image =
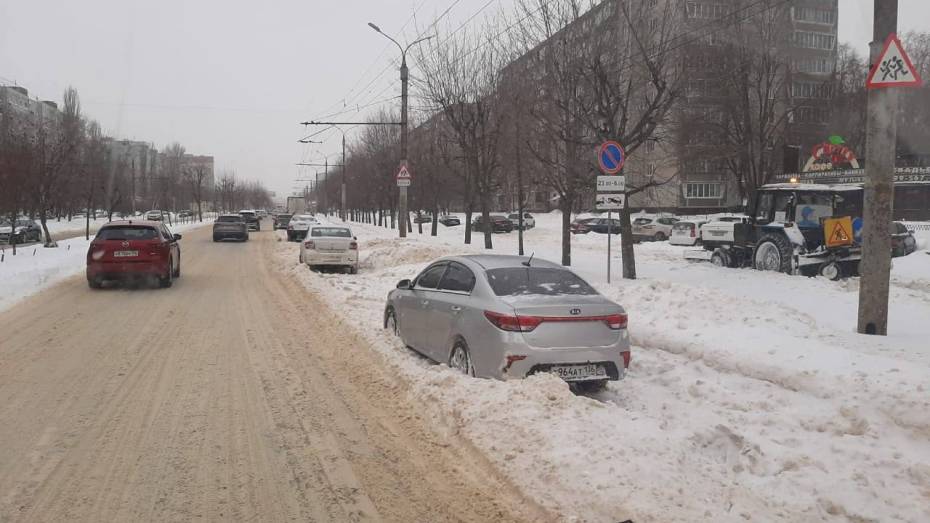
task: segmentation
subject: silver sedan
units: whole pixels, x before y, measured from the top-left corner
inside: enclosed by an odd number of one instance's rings
[[[401,280],[388,296],[384,316],[384,327],[394,331],[406,345],[431,359],[473,376],[503,379],[524,377],[537,372],[552,373],[582,389],[593,390],[601,387],[609,380],[621,380],[630,361],[630,346],[625,309],[605,298],[572,271],[549,261],[515,256],[491,255],[466,255],[441,258],[431,263],[414,280]]]

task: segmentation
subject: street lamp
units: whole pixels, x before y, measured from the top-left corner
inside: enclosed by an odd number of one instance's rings
[[[400,69],[400,77],[402,86],[401,103],[401,166],[407,166],[407,126],[408,122],[407,111],[408,104],[407,100],[408,96],[408,70],[406,62],[406,53],[413,46],[433,38],[433,36],[429,36],[413,41],[405,47],[403,46],[393,38],[382,31],[378,26],[373,23],[369,22],[368,26],[388,39],[396,45],[401,52],[402,59]],[[399,210],[399,232],[401,238],[405,238],[407,233],[407,186],[400,187]]]

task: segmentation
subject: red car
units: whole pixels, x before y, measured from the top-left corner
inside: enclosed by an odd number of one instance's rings
[[[100,229],[88,248],[86,274],[89,287],[96,289],[102,287],[104,282],[113,280],[156,279],[162,287],[171,287],[173,278],[180,277],[180,234],[172,234],[162,222],[133,220],[110,222]]]

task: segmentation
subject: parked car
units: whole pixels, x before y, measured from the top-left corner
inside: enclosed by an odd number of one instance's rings
[[[640,240],[663,241],[667,240],[671,234],[672,228],[679,220],[672,217],[636,217],[632,223],[632,231],[634,240]]]
[[[145,213],[145,220],[152,221],[164,221],[164,212],[160,210],[151,210]]]
[[[917,242],[912,232],[908,230],[904,224],[900,222],[894,222],[892,225],[892,254],[896,257],[905,256],[917,250]]]
[[[413,223],[431,223],[432,221],[432,217],[430,214],[420,213],[414,217]]]
[[[449,215],[444,215],[439,218],[439,223],[445,226],[457,226],[461,224],[461,222],[459,218],[455,216]]]
[[[674,224],[669,239],[669,243],[673,245],[689,246],[693,246],[697,244],[701,241],[701,228],[706,222],[706,220],[700,219],[689,219],[685,220],[681,220]]]
[[[273,218],[273,230],[286,229],[293,215],[284,213],[275,214]]]
[[[213,225],[213,241],[216,242],[227,239],[235,239],[243,242],[249,240],[249,233],[247,224],[241,215],[237,214],[224,214],[217,217]]]
[[[174,278],[180,277],[181,267],[180,234],[172,234],[162,221],[130,221],[112,221],[99,229],[87,252],[86,275],[89,287],[96,289],[101,287],[105,281],[133,279],[157,279],[161,287],[171,287]]]
[[[592,232],[603,234],[620,234],[621,230],[620,220],[616,219],[598,218],[587,223],[587,228]]]
[[[535,227],[535,218],[529,213],[523,213],[523,226],[524,230],[528,230]],[[515,229],[519,229],[519,223],[520,217],[519,213],[512,213],[508,215],[508,217]]]
[[[192,212],[188,210],[185,210],[178,212],[177,217],[180,218],[189,218],[193,216]]]
[[[297,214],[291,218],[287,226],[287,237],[288,241],[301,241],[306,235],[311,225],[319,224],[318,220],[313,215],[305,214]]]
[[[570,227],[570,232],[573,234],[588,234],[591,230],[589,224],[598,218],[581,218],[575,220],[571,222]]]
[[[20,244],[28,242],[38,242],[42,241],[43,234],[40,225],[33,220],[27,219],[17,219],[14,226],[8,221],[0,222],[0,243],[16,244]]]
[[[495,233],[511,232],[515,229],[513,223],[505,217],[501,215],[490,215],[489,217],[491,232]],[[486,228],[481,216],[477,216],[473,221],[472,226],[473,231],[484,232]]]
[[[358,243],[349,227],[312,225],[300,245],[299,262],[308,265],[311,269],[323,267],[332,268],[342,268],[353,274],[358,273]]]
[[[261,225],[261,220],[256,211],[252,210],[240,210],[238,214],[240,215],[247,225],[248,229],[251,230],[260,231]]]
[[[451,368],[471,376],[500,379],[519,378],[542,372],[554,374],[583,390],[595,390],[604,386],[608,380],[621,380],[630,363],[630,341],[627,331],[627,315],[622,307],[604,297],[569,269],[545,260],[503,255],[466,255],[441,258],[430,264],[414,280],[402,279],[387,297],[383,325],[400,337],[406,345],[435,361],[448,364]]]

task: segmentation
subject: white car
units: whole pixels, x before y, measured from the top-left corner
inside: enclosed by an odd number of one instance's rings
[[[709,222],[701,226],[701,238],[705,248],[714,248],[720,246],[733,244],[736,240],[736,235],[735,224],[749,223],[749,217],[742,215],[724,215],[715,217]]]
[[[358,242],[348,227],[334,226],[312,225],[300,245],[299,261],[312,269],[321,267],[346,269],[351,274],[356,274],[358,270]]]
[[[319,222],[313,215],[307,214],[299,214],[292,217],[287,226],[287,237],[288,241],[300,241],[306,236],[311,226],[320,224]]]
[[[706,222],[706,220],[700,219],[688,219],[679,221],[672,226],[671,234],[668,241],[672,245],[693,246],[701,241],[701,228]]]
[[[636,217],[632,223],[632,233],[635,240],[664,241],[669,238],[672,232],[672,228],[679,220],[673,217],[660,217],[643,216]]]
[[[145,219],[151,221],[163,221],[164,217],[164,212],[160,210],[149,210],[145,215]]]
[[[529,213],[524,212],[523,217],[523,224],[524,230],[528,230],[535,227],[535,218]],[[508,215],[508,219],[513,225],[515,229],[519,229],[519,213],[512,213]]]

